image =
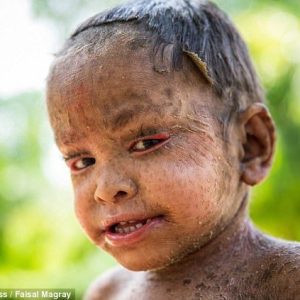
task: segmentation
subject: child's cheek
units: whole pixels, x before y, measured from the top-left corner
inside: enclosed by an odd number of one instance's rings
[[[177,214],[183,217],[182,218],[200,213],[210,214],[214,211],[218,201],[218,197],[215,196],[217,191],[216,190],[217,185],[215,168],[207,160],[202,163],[199,162],[196,164],[194,159],[185,157],[183,155],[182,160],[177,161],[171,160],[167,160],[163,162],[157,162],[158,171],[150,171],[140,177],[141,185],[148,197],[160,204],[165,206],[170,210],[172,214]],[[152,167],[155,166],[153,162]]]
[[[80,224],[88,235],[89,237],[93,239],[94,228],[94,224],[99,222],[97,214],[99,213],[97,207],[97,203],[94,199],[94,194],[93,187],[94,185],[91,179],[85,178],[82,176],[72,178],[74,198],[74,208],[76,216]]]

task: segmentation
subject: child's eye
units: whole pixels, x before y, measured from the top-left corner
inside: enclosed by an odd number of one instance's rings
[[[154,146],[160,143],[161,141],[162,140],[154,139],[151,139],[147,140],[142,140],[136,143],[134,147],[132,148],[133,150],[142,151],[146,150],[153,147]]]
[[[167,142],[170,136],[166,133],[161,133],[155,135],[144,137],[135,142],[131,145],[130,150],[133,152],[148,152],[156,149],[163,145],[166,141]]]
[[[74,161],[69,164],[70,163],[67,163],[72,171],[74,172],[78,172],[94,164],[95,163],[95,159],[93,158],[87,157],[85,158],[81,158]]]

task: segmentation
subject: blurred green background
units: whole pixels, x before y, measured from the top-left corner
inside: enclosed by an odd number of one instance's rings
[[[1,78],[0,101],[0,288],[76,288],[78,299],[94,277],[115,263],[112,258],[100,251],[87,240],[74,217],[72,209],[72,194],[67,172],[53,144],[52,137],[47,120],[44,102],[44,81],[51,58],[51,52],[55,52],[80,21],[121,1],[81,0],[17,0],[18,4],[23,3],[21,8],[16,5],[16,1],[0,0],[0,11],[4,9],[7,22],[2,20],[1,37],[11,38],[12,42],[0,45],[7,52],[0,62],[12,67],[7,71],[0,65]],[[266,90],[270,110],[277,124],[278,138],[276,157],[271,174],[267,180],[252,191],[251,216],[257,226],[265,232],[281,238],[300,241],[300,48],[300,0],[254,0],[250,1],[230,0],[223,1],[219,0],[218,3],[234,20],[248,44],[260,77]],[[36,43],[43,36],[52,41],[52,45],[43,48],[46,53],[45,67],[37,72],[34,66],[37,62],[37,54],[33,55],[34,50],[30,51],[32,57],[17,57],[8,54],[14,51],[21,53],[27,49],[39,49]],[[23,36],[20,23],[25,15],[25,9],[31,25],[37,28],[44,28],[50,34],[41,34]],[[19,83],[33,72],[43,80],[43,84],[32,87],[28,86],[14,89],[14,85],[7,91],[10,82]],[[23,66],[24,59],[29,61]],[[5,80],[11,80],[3,86]],[[15,9],[8,8],[15,4]]]

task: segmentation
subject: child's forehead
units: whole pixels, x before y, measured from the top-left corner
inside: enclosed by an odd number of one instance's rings
[[[174,83],[165,76],[157,79],[157,75],[143,58],[135,56],[134,62],[127,62],[124,58],[117,57],[113,60],[109,57],[100,58],[90,57],[82,59],[79,63],[64,63],[50,82],[48,88],[48,94],[51,101],[54,97],[58,106],[69,106],[82,108],[90,102],[96,107],[100,108],[106,116],[111,115],[125,107],[131,112],[137,112],[150,109],[159,112],[162,107],[167,107],[176,106],[174,99],[174,95],[178,89]],[[126,56],[130,61],[130,56]]]
[[[163,90],[163,96],[172,99],[175,92],[181,90],[183,85],[198,86],[202,93],[211,93],[213,88],[206,82],[201,73],[191,60],[185,56],[183,60],[183,69],[179,71],[175,71],[166,69],[162,72],[158,72],[154,67],[154,63],[151,57],[149,44],[147,47],[132,48],[132,43],[134,39],[130,37],[126,38],[122,36],[126,43],[120,47],[120,40],[113,40],[108,42],[91,54],[88,47],[74,52],[63,57],[58,58],[53,67],[48,78],[48,87],[49,91],[59,88],[63,92],[67,92],[70,85],[79,94],[88,90],[103,93],[108,91],[107,84],[111,87],[110,92],[119,92],[130,94],[143,94],[146,99],[159,88],[160,92]],[[130,83],[131,80],[131,91],[125,83]]]

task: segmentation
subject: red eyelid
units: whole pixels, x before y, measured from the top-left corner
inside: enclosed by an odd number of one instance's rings
[[[170,138],[170,134],[166,132],[161,132],[163,133],[153,134],[155,135],[144,136],[136,139],[132,142],[130,143],[129,148],[130,149],[137,143],[140,141],[147,140],[155,139],[160,140],[162,140],[162,142],[148,150],[142,151],[141,152],[145,153],[154,150],[159,147],[163,145],[165,141],[166,143],[169,138]]]
[[[81,159],[81,157],[77,157],[79,158],[74,158],[67,160],[66,161],[67,166],[69,167],[72,172],[75,171],[76,173],[76,169],[74,167],[74,163],[79,159]]]
[[[169,138],[170,136],[170,134],[165,132],[161,132],[163,133],[160,133],[152,135],[140,137],[136,139],[130,143],[129,148],[130,148],[135,144],[140,141],[152,139],[164,140]]]

